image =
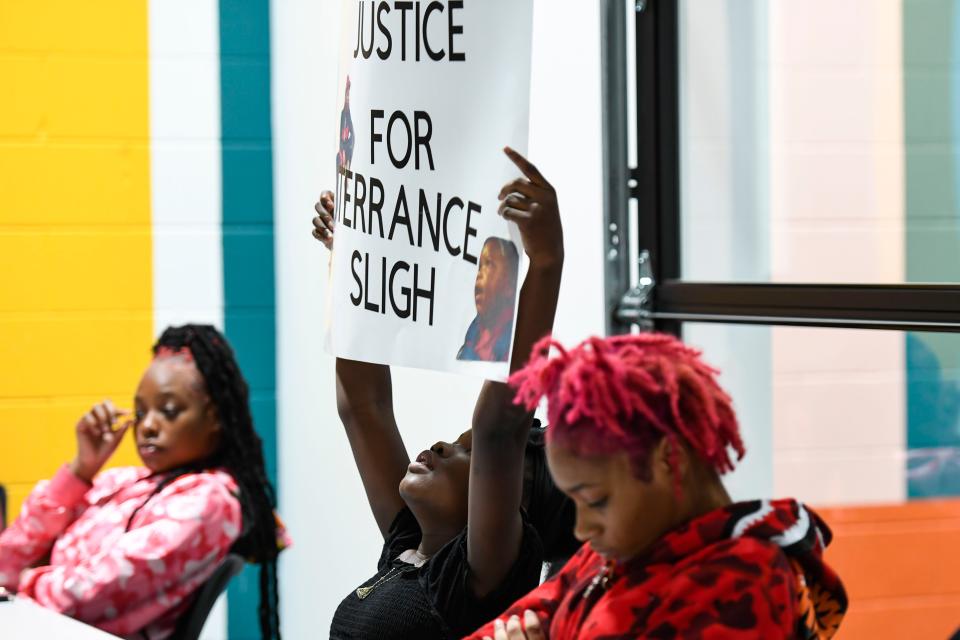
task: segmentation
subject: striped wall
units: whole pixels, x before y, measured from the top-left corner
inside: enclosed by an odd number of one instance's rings
[[[0,76],[5,84],[5,99],[0,101],[0,479],[9,494],[8,516],[13,517],[30,488],[74,455],[74,422],[95,402],[107,396],[128,405],[156,335],[170,324],[205,321],[226,330],[251,385],[254,419],[263,438],[270,474],[276,479],[276,438],[273,228],[269,66],[269,6],[267,0],[102,0],[90,3],[11,1],[0,3]],[[257,570],[247,570],[231,584],[226,610],[219,604],[204,635],[208,638],[257,638]],[[126,442],[110,464],[138,464],[134,446]]]
[[[156,334],[171,322],[204,321],[224,328],[251,383],[253,408],[274,480],[277,476],[277,378],[286,376],[285,469],[285,505],[299,545],[286,554],[295,583],[285,609],[299,625],[288,633],[323,632],[342,585],[325,590],[321,625],[312,592],[318,562],[362,579],[359,547],[332,560],[326,550],[344,543],[308,488],[293,487],[304,474],[344,491],[329,500],[348,529],[370,526],[364,500],[337,427],[329,383],[324,408],[302,390],[330,373],[304,357],[319,318],[302,274],[323,268],[296,216],[305,216],[319,186],[303,169],[321,155],[301,132],[322,130],[303,101],[332,108],[317,85],[336,63],[312,41],[317,32],[301,16],[336,13],[303,0],[284,4],[262,0],[94,0],[90,2],[3,0],[0,8],[0,247],[0,477],[14,514],[30,488],[74,454],[73,423],[92,403],[105,397],[128,402]],[[809,0],[805,2],[689,0],[680,3],[689,27],[683,103],[685,181],[685,275],[707,279],[798,281],[960,281],[960,0]],[[922,615],[927,628],[946,629],[960,590],[956,582],[877,582],[875,555],[906,548],[920,567],[945,550],[944,567],[957,562],[937,535],[960,536],[956,515],[960,437],[960,341],[952,336],[747,327],[691,326],[687,334],[724,370],[747,435],[750,455],[730,485],[737,496],[790,493],[832,510],[839,539],[833,558],[846,572],[857,603],[848,637],[882,637],[891,615]],[[590,210],[579,159],[563,164],[574,134],[554,135],[563,124],[548,120],[567,91],[569,68],[583,63],[579,76],[588,87],[598,66],[576,51],[559,68],[542,47],[534,52],[531,140],[571,211]],[[248,571],[231,585],[226,610],[217,610],[208,638],[256,636],[257,573]],[[287,21],[279,33],[287,60],[299,72],[271,94],[271,9]],[[558,331],[570,342],[599,326],[600,315],[562,300]],[[274,166],[288,211],[284,251],[275,250]],[[277,290],[284,290],[287,354],[282,371],[277,369]],[[555,44],[551,56],[567,55],[567,43],[551,25],[537,42]],[[572,264],[601,264],[582,244],[567,252]],[[283,130],[287,156],[275,158],[272,134]],[[113,464],[136,464],[133,446],[123,447]],[[574,147],[586,148],[600,137],[586,126]],[[423,440],[448,435],[444,419],[431,425]],[[599,114],[584,107],[579,121],[599,126]],[[278,286],[275,264],[285,261],[286,277]],[[586,29],[585,11],[566,28]],[[405,407],[413,424],[423,407]]]

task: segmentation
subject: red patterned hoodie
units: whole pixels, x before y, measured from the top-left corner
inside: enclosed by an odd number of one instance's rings
[[[662,537],[645,554],[624,563],[609,562],[585,544],[558,574],[516,602],[502,618],[532,610],[538,614],[550,640],[611,640],[615,638],[798,638],[807,639],[832,637],[847,607],[845,591],[838,577],[822,560],[823,549],[831,538],[830,530],[814,512],[793,500],[738,502],[695,519]],[[467,638],[478,639],[494,635],[492,622]]]
[[[51,480],[39,483],[25,502],[17,520],[0,535],[0,585],[47,607],[122,637],[137,633],[137,638],[159,639],[169,637],[192,592],[202,584],[223,560],[241,531],[241,508],[234,479],[227,472],[217,470],[183,475],[152,496],[163,475],[153,475],[144,467],[107,470],[96,477],[92,487],[63,466]],[[46,565],[30,569],[49,554]]]

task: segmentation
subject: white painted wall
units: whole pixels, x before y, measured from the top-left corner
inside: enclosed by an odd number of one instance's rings
[[[682,276],[687,279],[709,281],[767,280],[769,276],[769,130],[767,102],[767,1],[685,0],[679,4],[679,65]],[[705,361],[721,370],[720,382],[733,398],[746,451],[745,457],[724,481],[733,499],[772,497],[774,488],[770,327],[686,323],[682,332],[685,341],[703,350]]]
[[[901,282],[904,277],[904,153],[903,149],[902,10],[900,2],[868,0],[811,0],[803,3],[762,0],[683,0],[680,5],[681,215],[683,276],[693,280],[764,282]],[[903,334],[892,332],[693,324],[684,326],[684,339],[704,350],[706,360],[722,369],[721,382],[733,397],[748,455],[727,482],[734,498],[795,496],[817,505],[902,501],[905,497],[905,395]]]
[[[340,0],[287,0],[271,3],[278,329],[279,473],[281,512],[296,542],[281,561],[281,609],[284,631],[289,637],[324,637],[339,600],[374,571],[381,543],[335,410],[333,360],[321,350],[326,276],[326,253],[310,234],[312,205],[322,189],[331,187],[329,160],[336,150],[335,76]],[[531,97],[530,157],[557,188],[566,232],[566,265],[555,334],[567,343],[603,331],[601,145],[599,3],[570,0],[535,0]],[[409,449],[414,453],[442,438],[456,437],[468,423],[479,382],[470,379],[401,369],[395,372],[396,414]]]
[[[149,1],[151,215],[153,230],[153,286],[154,332],[157,336],[168,326],[189,322],[210,323],[223,330],[223,276],[222,272],[219,39],[219,18],[216,0],[153,0]],[[224,640],[227,635],[227,599],[225,594],[219,597],[206,621],[200,640]]]
[[[782,282],[903,282],[905,275],[905,182],[902,3],[870,0],[813,0],[802,3],[772,3],[770,10],[770,84],[771,280]],[[904,335],[899,332],[785,328],[772,329],[773,395],[775,494],[801,494],[810,503],[822,505],[876,502],[898,503],[906,498],[906,399]]]

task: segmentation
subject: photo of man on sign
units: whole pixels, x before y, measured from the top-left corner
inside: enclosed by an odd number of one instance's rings
[[[475,360],[495,362],[504,362],[508,359],[513,331],[514,306],[519,265],[519,255],[514,242],[503,238],[491,237],[485,241],[480,255],[474,291],[477,314],[467,330],[464,342],[457,355],[457,360]]]

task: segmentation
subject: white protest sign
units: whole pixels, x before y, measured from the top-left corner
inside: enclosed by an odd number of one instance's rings
[[[333,355],[358,360],[471,374],[501,380],[508,374],[518,292],[519,263],[523,250],[516,230],[497,214],[500,187],[521,174],[503,153],[504,145],[526,154],[528,130],[532,0],[364,1],[346,0],[340,42],[338,150],[336,159],[335,228],[326,344]]]

